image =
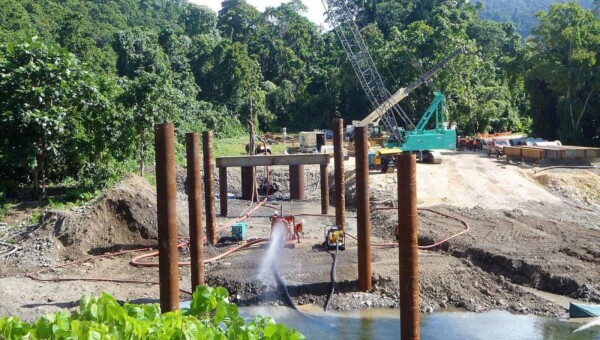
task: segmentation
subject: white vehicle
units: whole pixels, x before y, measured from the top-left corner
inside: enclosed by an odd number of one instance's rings
[[[488,151],[488,156],[490,156],[493,154],[497,156],[495,157],[499,157],[504,154],[504,150],[503,150],[505,146],[510,146],[510,144],[508,140],[493,140]]]

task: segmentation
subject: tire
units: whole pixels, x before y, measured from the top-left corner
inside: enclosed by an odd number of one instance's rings
[[[388,161],[387,157],[382,157],[381,162],[381,173],[385,174],[386,173],[387,173],[389,165],[389,159]]]
[[[496,151],[496,158],[499,158],[500,156],[500,152],[498,151]]]
[[[386,165],[382,165],[381,168],[381,173],[385,174],[386,173],[387,173],[388,168],[387,163]]]

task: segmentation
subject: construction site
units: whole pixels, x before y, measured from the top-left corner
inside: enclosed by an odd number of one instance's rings
[[[416,168],[419,258],[419,310],[423,313],[434,313],[455,308],[473,312],[498,310],[556,318],[567,318],[569,303],[600,304],[599,268],[600,220],[600,169],[593,166],[561,166],[541,167],[532,163],[513,164],[480,151],[444,151],[442,164],[419,163]],[[243,306],[288,304],[264,261],[270,248],[265,246],[279,217],[288,219],[285,225],[301,226],[301,230],[292,228],[284,238],[288,244],[277,249],[278,269],[293,303],[301,309],[328,304],[329,309],[340,311],[368,308],[399,308],[399,274],[396,232],[398,225],[398,173],[371,171],[368,178],[369,210],[371,214],[371,288],[363,292],[358,287],[357,206],[358,188],[354,156],[344,161],[346,230],[343,250],[338,250],[335,294],[329,299],[333,250],[325,239],[328,230],[336,225],[334,173],[326,174],[333,194],[323,202],[321,165],[305,165],[300,171],[280,166],[256,167],[251,187],[259,187],[267,180],[279,183],[277,192],[258,194],[245,201],[243,172],[240,167],[227,169],[226,186],[217,177],[214,186],[221,189],[213,207],[221,209],[215,223],[219,226],[215,244],[203,247],[205,283],[223,286],[230,291],[232,300]],[[42,223],[12,237],[18,246],[4,249],[0,281],[2,286],[0,315],[13,314],[31,320],[44,313],[77,306],[76,298],[88,292],[107,291],[123,301],[157,302],[159,296],[158,263],[152,250],[158,237],[156,190],[142,178],[131,175],[89,205],[66,211],[49,211],[44,215]],[[188,194],[190,189],[185,169],[176,171],[177,239],[181,240],[178,258],[182,265],[190,265]],[[182,266],[178,278],[182,301],[192,289],[189,271]],[[315,154],[326,160],[325,168],[331,168],[333,161],[327,154]],[[301,176],[303,187],[291,189]]]
[[[299,327],[309,339],[324,332],[321,338],[445,338],[435,326],[435,316],[462,312],[476,324],[479,316],[506,318],[493,332],[509,327],[513,316],[528,318],[528,324],[541,323],[544,329],[526,332],[519,328],[513,333],[486,333],[491,338],[520,338],[600,338],[600,290],[600,148],[567,145],[512,132],[457,137],[456,126],[447,120],[446,99],[442,91],[434,91],[432,100],[416,122],[398,104],[467,50],[460,48],[393,94],[386,89],[355,24],[335,1],[326,1],[333,26],[373,110],[360,121],[348,122],[336,118],[324,130],[293,133],[274,131],[259,134],[250,121],[246,155],[213,156],[213,131],[186,134],[186,167],[176,165],[174,123],[154,125],[155,167],[151,171],[156,184],[132,173],[82,207],[44,211],[39,223],[28,224],[23,218],[25,207],[7,216],[0,226],[0,316],[15,315],[30,323],[46,313],[76,309],[82,295],[106,291],[120,302],[159,303],[163,312],[184,307],[198,285],[227,288],[230,301],[252,313],[259,311],[293,322],[294,318],[326,318],[346,312],[371,310],[370,320],[393,320],[379,331],[367,325],[356,331],[337,320],[310,333],[311,322]],[[466,325],[464,329],[449,331],[449,338],[479,338],[466,332],[474,325]],[[291,308],[299,315],[285,317]]]

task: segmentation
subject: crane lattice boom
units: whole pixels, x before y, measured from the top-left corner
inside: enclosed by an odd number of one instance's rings
[[[380,117],[380,121],[382,121],[391,138],[399,141],[402,138],[399,132],[397,117],[401,119],[404,127],[408,130],[414,129],[414,125],[406,113],[395,103],[388,100],[392,94],[387,90],[379,73],[376,68],[368,49],[353,18],[353,15],[344,0],[322,0],[328,15],[328,19],[333,26],[362,87],[373,106],[383,113]]]

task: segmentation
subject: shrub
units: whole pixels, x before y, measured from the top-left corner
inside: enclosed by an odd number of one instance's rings
[[[272,318],[259,316],[247,323],[239,314],[237,306],[229,302],[227,290],[222,287],[214,288],[198,286],[194,293],[190,308],[161,314],[159,305],[139,305],[126,303],[122,306],[109,294],[104,293],[99,297],[84,296],[79,302],[79,310],[70,314],[61,312],[45,315],[32,324],[24,322],[15,317],[0,318],[0,339],[160,339],[304,339],[303,335],[294,329],[289,329],[285,326],[274,322]]]

